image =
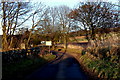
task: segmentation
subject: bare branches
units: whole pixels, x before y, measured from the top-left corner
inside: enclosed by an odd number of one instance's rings
[[[117,13],[113,12],[112,9],[114,9],[114,6],[109,3],[101,2],[87,2],[83,4],[82,2],[79,7],[79,8],[72,11],[68,16],[73,19],[77,21],[79,21],[85,26],[83,27],[88,27],[89,29],[90,32],[91,30],[91,38],[94,39],[95,39],[95,29],[103,27],[101,28],[104,28],[111,27],[115,25],[116,25],[117,22],[115,21],[118,20]]]
[[[8,49],[6,48],[11,47],[13,39],[13,37],[11,37],[8,41],[8,36],[14,35],[14,33],[18,24],[18,20],[21,15],[20,16],[19,14],[21,14],[20,10],[21,11],[25,13],[23,14],[22,15],[28,14],[27,13],[30,11],[28,10],[24,10],[25,7],[26,9],[27,4],[26,3],[14,2],[4,2],[0,3],[2,4],[2,13],[3,11],[2,18],[2,23],[3,37],[3,49]],[[24,5],[24,9],[23,7]]]

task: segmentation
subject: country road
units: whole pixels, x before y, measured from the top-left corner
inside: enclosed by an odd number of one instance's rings
[[[79,64],[77,60],[68,54],[64,53],[58,53],[58,57],[56,58],[57,59],[47,64],[41,68],[37,70],[25,78],[28,80],[31,80],[29,79],[34,80],[32,79],[37,80],[35,79],[40,80],[48,79],[51,80],[64,80],[66,79],[71,80],[75,79],[76,80],[82,80],[80,79],[84,80],[88,80],[88,76],[86,75],[85,74],[81,69]]]

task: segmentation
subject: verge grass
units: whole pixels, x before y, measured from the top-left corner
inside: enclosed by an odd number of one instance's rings
[[[23,79],[28,75],[30,74],[35,70],[41,67],[45,64],[54,59],[55,59],[55,56],[50,54],[47,54],[42,57],[38,57],[33,59],[26,58],[28,59],[23,59],[21,62],[12,64],[4,65],[2,67],[2,75],[3,77],[1,78],[5,79],[9,79],[14,78],[15,80],[15,78],[19,79]]]

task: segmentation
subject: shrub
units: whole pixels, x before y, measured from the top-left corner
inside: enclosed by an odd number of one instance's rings
[[[84,55],[86,52],[87,51],[82,50],[81,54]]]

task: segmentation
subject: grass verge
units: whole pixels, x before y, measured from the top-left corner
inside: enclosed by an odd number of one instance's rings
[[[107,80],[114,79],[119,79],[120,78],[120,74],[119,76],[120,72],[120,67],[119,69],[120,63],[118,63],[114,61],[114,62],[110,60],[109,61],[105,58],[101,59],[94,56],[90,53],[83,50],[75,49],[67,49],[67,53],[71,54],[76,57],[77,57],[81,65],[82,66],[83,66],[86,72],[87,73],[93,77],[103,79],[109,79]],[[78,55],[75,55],[76,54]]]
[[[12,64],[3,65],[2,68],[2,78],[3,80],[6,79],[23,79],[28,75],[30,74],[37,69],[41,67],[45,64],[54,59],[55,59],[55,56],[53,55],[48,54],[46,55],[42,56],[44,57],[39,57],[32,59],[27,58],[22,60],[21,62]]]

